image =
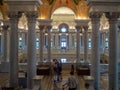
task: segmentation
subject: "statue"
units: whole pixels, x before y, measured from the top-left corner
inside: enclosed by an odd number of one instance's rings
[[[3,18],[3,19],[7,19],[8,18],[7,13],[7,12],[9,9],[9,8],[7,4],[8,3],[6,3],[2,0],[0,2],[0,10],[2,14]]]

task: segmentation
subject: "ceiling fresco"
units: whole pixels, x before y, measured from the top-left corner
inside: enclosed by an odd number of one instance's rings
[[[43,18],[50,19],[55,10],[61,7],[67,7],[71,9],[74,13],[77,19],[78,18],[88,18],[89,7],[86,5],[86,0],[42,0],[43,4],[38,7],[38,11],[39,11],[41,15],[40,14],[39,18]]]
[[[83,18],[84,17],[88,18],[89,7],[86,5],[86,0],[41,0],[42,2],[42,4],[38,7],[38,11],[40,14],[39,18],[50,19],[55,10],[61,7],[67,7],[71,9],[74,13],[77,19],[78,17]],[[7,19],[7,16],[6,11],[10,10],[9,9],[8,5],[2,0],[0,0],[0,10],[4,19]]]

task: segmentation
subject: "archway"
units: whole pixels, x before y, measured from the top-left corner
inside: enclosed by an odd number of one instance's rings
[[[56,38],[55,42],[52,42],[52,45],[54,49],[51,50],[53,50],[52,53],[53,59],[56,58],[60,60],[64,59],[63,60],[64,64],[66,62],[74,62],[75,58],[76,58],[75,55],[71,55],[70,57],[69,53],[70,49],[74,47],[74,54],[76,53],[75,50],[75,46],[76,48],[74,41],[75,41],[75,37],[72,36],[74,36],[76,32],[75,28],[75,24],[74,19],[75,21],[75,15],[74,11],[70,8],[66,7],[60,7],[58,8],[52,13],[51,18],[53,20],[52,25],[53,26],[52,31],[52,36]],[[55,48],[58,54],[56,56],[54,52]],[[50,40],[53,41],[55,40]],[[67,55],[64,55],[65,54]]]

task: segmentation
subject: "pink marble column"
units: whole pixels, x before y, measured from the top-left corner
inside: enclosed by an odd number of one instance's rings
[[[80,34],[81,26],[78,26],[77,24],[76,28],[77,32],[76,33],[76,58],[77,60],[76,61],[77,66],[79,62],[80,64]]]
[[[50,32],[52,28],[52,26],[50,25],[48,26],[47,27],[48,39],[48,63],[51,63],[51,32]]]
[[[28,23],[28,46],[27,57],[28,55],[27,60],[28,58],[27,63],[28,63],[27,68],[27,88],[30,90],[34,89],[33,88],[33,79],[36,75],[36,28],[35,30],[36,23],[36,19],[38,16],[38,12],[34,11],[30,11],[25,13],[27,17]]]
[[[18,85],[18,23],[19,19],[22,15],[22,14],[16,11],[17,12],[9,12],[8,15],[10,19],[9,18],[10,22],[10,29],[11,27],[10,34],[10,81],[9,79],[10,83],[10,86],[15,87],[19,86]]]
[[[4,41],[3,50],[4,48],[3,53],[3,62],[7,62],[7,56],[8,52],[7,54],[8,46],[7,48],[8,42],[7,44],[8,39],[8,35],[6,34],[8,34],[9,22],[10,21],[4,20],[3,23],[2,29],[3,28]]]
[[[92,50],[91,48],[92,53],[91,57],[92,61],[91,59],[92,63],[91,70],[91,74],[94,78],[94,86],[95,90],[100,90],[100,29],[99,31],[100,23],[100,18],[102,14],[102,13],[95,12],[91,12],[90,15],[91,20],[92,24]]]
[[[40,33],[40,40],[39,38],[40,45],[39,43],[40,47],[40,64],[44,63],[43,62],[43,49],[44,39],[43,30],[45,26],[43,25],[39,25]]]
[[[84,61],[87,62],[88,56],[87,58],[88,54],[88,26],[83,26],[84,30]]]
[[[118,12],[115,12],[111,13],[107,13],[106,15],[109,20],[109,26],[110,24],[109,31],[109,90],[119,90],[118,85],[118,79],[119,81],[118,74],[118,19],[120,15]]]

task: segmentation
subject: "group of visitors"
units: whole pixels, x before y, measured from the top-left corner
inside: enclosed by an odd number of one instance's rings
[[[62,89],[64,90],[64,88],[66,88],[67,86],[68,90],[80,90],[78,89],[78,80],[74,74],[75,74],[75,69],[73,64],[71,65],[71,69],[70,69],[70,76],[68,78],[67,82],[62,86]],[[54,59],[53,62],[54,62],[53,70],[54,70],[54,87],[53,90],[59,90],[59,88],[58,87],[57,84],[56,84],[57,82],[62,80],[61,71],[62,71],[62,64],[61,61],[58,61],[57,59]],[[85,84],[85,90],[89,90],[89,84],[88,83]],[[66,89],[65,90],[66,90]]]
[[[56,59],[54,59],[53,62],[54,62],[53,66],[54,74],[54,82],[56,82],[61,81],[62,77],[61,76],[62,68],[62,64],[60,60],[59,61]]]

